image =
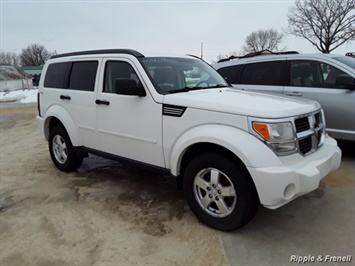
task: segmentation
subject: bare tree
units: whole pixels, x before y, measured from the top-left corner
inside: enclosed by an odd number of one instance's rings
[[[288,28],[285,32],[296,36],[304,38],[317,48],[317,49],[323,53],[329,53],[331,52],[341,45],[355,37],[355,0],[295,0],[295,7],[291,7],[287,16],[288,20]]]
[[[245,40],[245,44],[242,47],[243,54],[265,50],[275,51],[279,51],[278,45],[279,45],[284,37],[284,35],[283,34],[278,32],[274,29],[270,29],[266,30],[261,29],[259,30],[251,33],[247,36]]]
[[[31,44],[22,50],[22,52],[20,56],[22,66],[37,66],[42,65],[50,58],[51,54],[44,46],[36,43],[32,44]]]
[[[11,65],[17,67],[20,65],[20,58],[17,54],[13,52],[14,53],[8,52],[0,52],[0,63],[3,64]]]

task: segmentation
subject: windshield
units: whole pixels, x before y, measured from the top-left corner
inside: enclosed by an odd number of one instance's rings
[[[163,93],[173,93],[199,89],[203,89],[230,86],[211,66],[199,59],[195,58],[186,58],[164,57],[146,57],[141,59],[142,64],[149,73],[149,75],[154,84],[157,88],[158,92]]]
[[[353,58],[348,56],[344,56],[342,57],[334,57],[334,59],[341,62],[354,69],[355,71],[355,58]]]

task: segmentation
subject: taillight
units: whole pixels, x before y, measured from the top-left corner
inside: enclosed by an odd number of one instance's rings
[[[40,94],[38,91],[37,96],[37,106],[38,114],[41,118],[40,104]]]

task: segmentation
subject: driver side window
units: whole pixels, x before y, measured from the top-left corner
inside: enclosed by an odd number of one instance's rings
[[[111,93],[115,93],[115,87],[116,79],[132,79],[136,81],[137,85],[141,83],[136,73],[133,68],[129,63],[121,61],[108,61],[106,64],[105,71],[105,75],[103,92]]]
[[[291,86],[306,87],[318,87],[333,88],[337,87],[336,84],[336,78],[340,75],[345,75],[347,74],[333,66],[326,63],[321,62],[313,60],[291,60],[290,84]]]
[[[320,63],[323,75],[324,81],[324,85],[327,87],[337,87],[336,82],[337,77],[340,75],[347,75],[344,72],[333,66],[329,65],[325,63]]]

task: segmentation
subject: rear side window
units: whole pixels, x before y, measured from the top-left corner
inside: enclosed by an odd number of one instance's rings
[[[282,74],[284,66],[284,61],[273,61],[270,62],[253,63],[246,65],[242,72],[241,79],[241,84],[265,85],[283,85],[283,76]]]
[[[83,62],[74,62],[72,66],[69,85],[69,89],[75,90],[90,91],[94,91],[95,85],[96,75],[97,71],[98,63],[97,61],[85,61]]]
[[[52,88],[67,89],[87,91],[94,91],[97,69],[98,65],[98,61],[81,61],[79,62],[70,62],[54,63],[49,65],[47,70],[45,79],[44,83],[44,87]]]
[[[222,77],[230,83],[232,84],[236,84],[240,83],[240,79],[241,71],[243,67],[243,65],[236,65],[234,66],[229,66],[221,68],[217,70]]]
[[[46,74],[44,82],[44,87],[57,88],[65,88],[66,86],[65,82],[66,76],[67,67],[69,63],[68,62],[65,62],[61,63],[54,63],[49,65]]]

